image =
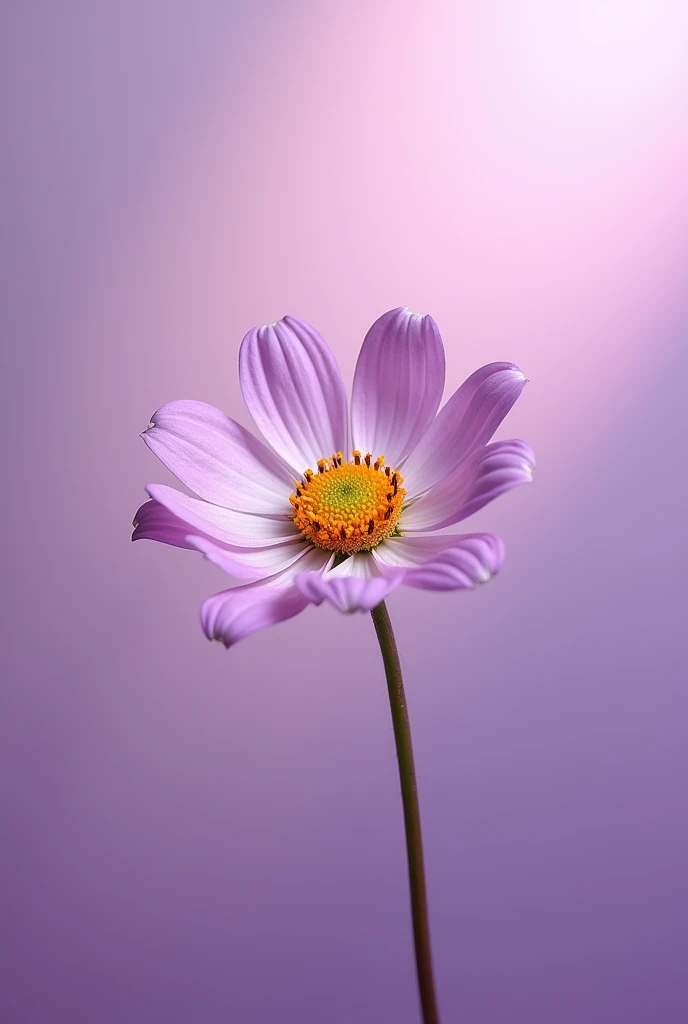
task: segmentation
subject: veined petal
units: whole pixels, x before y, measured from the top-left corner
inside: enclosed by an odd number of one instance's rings
[[[297,318],[287,316],[277,323],[251,329],[243,340],[239,357],[240,384],[246,404],[258,428],[275,450],[300,474],[307,468],[316,466],[317,461],[347,448],[347,404],[341,373],[333,354],[319,333],[309,324]]]
[[[385,573],[390,570],[401,568],[405,569],[414,568],[438,556],[447,550],[457,546],[464,538],[460,535],[447,535],[402,536],[389,538],[380,543],[371,553],[378,572]]]
[[[532,448],[520,439],[496,442],[479,449],[467,458],[450,476],[434,486],[403,511],[400,525],[404,533],[422,532],[442,529],[463,520],[503,493],[519,485],[531,482],[535,463]]]
[[[334,553],[308,544],[305,550],[298,560],[291,564],[278,574],[264,581],[264,585],[279,587],[292,584],[297,573],[306,572],[316,572],[321,573],[330,568],[334,560]]]
[[[299,536],[287,541],[278,541],[262,546],[231,546],[199,529],[196,525],[182,519],[156,500],[149,500],[136,512],[132,540],[149,539],[188,549],[199,551],[229,574],[238,579],[258,580],[275,574],[285,569],[312,547]],[[250,520],[259,518],[247,516]]]
[[[404,567],[403,581],[406,585],[423,589],[436,590],[471,589],[477,584],[485,582],[500,569],[504,558],[504,545],[500,538],[490,534],[469,534],[452,536],[424,536],[392,538],[382,543],[373,553],[380,570],[387,575]]]
[[[138,509],[134,517],[133,526],[132,540],[148,539],[190,550],[193,546],[190,542],[190,527],[188,523],[180,519],[157,501],[149,500]]]
[[[295,587],[281,588],[268,588],[261,585],[248,584],[213,595],[204,602],[201,609],[201,624],[208,639],[220,640],[228,648],[241,639],[261,629],[293,617],[305,609],[310,602]]]
[[[295,576],[294,583],[298,590],[314,604],[318,605],[327,600],[344,613],[359,611],[370,611],[389,595],[403,580],[404,572],[391,570],[386,576],[382,576],[370,554],[354,554],[324,574],[310,573],[300,573]]]
[[[199,532],[233,547],[258,548],[264,546],[273,546],[303,539],[303,535],[286,516],[281,518],[263,517],[229,509],[191,497],[167,485],[151,484],[146,488],[150,496],[195,530],[186,532]]]
[[[403,465],[403,474],[408,498],[413,499],[428,490],[453,471],[475,449],[487,443],[520,394],[527,381],[521,370],[514,363],[496,362],[478,369],[465,381],[444,406]]]
[[[413,313],[405,306],[384,313],[372,326],[365,337],[358,359],[354,377],[352,401],[352,431],[354,447],[364,453],[383,454],[389,466],[397,468],[402,459],[414,448],[434,418],[441,400],[445,378],[445,355],[440,333],[432,317]]]
[[[380,575],[379,571],[371,555],[371,552],[366,551],[354,554],[344,559],[338,564],[329,569],[327,575],[329,579],[354,577],[361,578],[374,578]]]
[[[189,542],[191,547],[202,552],[211,562],[237,578],[260,580],[262,586],[279,587],[290,585],[296,572],[323,571],[332,563],[334,557],[333,553],[315,547],[304,540],[292,543],[283,544],[277,547],[256,549],[226,549],[215,544],[212,540],[199,537],[190,537]]]
[[[284,572],[313,548],[305,541],[294,543],[283,543],[277,546],[256,548],[229,548],[222,546],[212,539],[196,535],[191,535],[187,538],[189,547],[202,553],[211,562],[235,578],[254,581],[263,580]]]
[[[154,414],[150,427],[141,435],[146,444],[178,479],[205,500],[238,511],[271,515],[290,514],[289,495],[293,487],[293,479],[288,469],[275,454],[246,430],[215,407],[197,401],[176,401],[163,406]]]
[[[358,611],[370,611],[388,596],[402,581],[382,576],[373,578],[355,577],[338,577],[327,580],[315,574],[301,574],[295,578],[295,586],[304,597],[311,603],[318,605],[327,600],[343,613],[352,613]]]
[[[293,584],[293,572],[290,568],[281,573],[256,583],[251,583],[216,594],[206,600],[201,607],[201,624],[208,638],[222,641],[227,647],[258,630],[293,617],[303,610],[310,602]],[[321,572],[331,560],[328,552],[310,549],[301,561],[305,568]]]

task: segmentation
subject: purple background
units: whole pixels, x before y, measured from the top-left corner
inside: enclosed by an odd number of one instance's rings
[[[214,402],[246,423],[235,372],[238,344],[247,328],[291,312],[320,326],[350,378],[360,340],[375,316],[399,303],[436,316],[448,349],[448,394],[475,366],[493,359],[517,360],[532,381],[499,435],[526,437],[539,457],[535,486],[516,490],[469,521],[467,528],[500,531],[510,550],[504,573],[474,595],[397,592],[389,601],[404,661],[419,769],[439,995],[446,1024],[679,1024],[688,1019],[688,892],[686,630],[685,290],[688,8],[680,0],[317,3],[38,0],[3,3],[0,33],[2,129],[2,411],[4,440],[3,681],[2,1003],[6,1024],[300,1024],[417,1023],[396,765],[385,689],[370,620],[316,608],[227,652],[203,639],[197,620],[201,598],[225,585],[222,574],[189,552],[129,542],[129,525],[147,482],[170,480],[137,437],[158,405],[181,396]]]

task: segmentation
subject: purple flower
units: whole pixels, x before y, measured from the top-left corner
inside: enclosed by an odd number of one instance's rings
[[[527,383],[522,371],[512,363],[492,362],[473,373],[438,412],[445,382],[445,356],[435,320],[400,307],[379,317],[365,337],[355,371],[350,419],[340,370],[327,344],[311,325],[292,317],[249,331],[240,347],[239,370],[243,397],[266,444],[214,407],[195,401],[176,401],[159,408],[143,436],[145,443],[197,498],[160,484],[147,487],[151,499],[137,511],[133,539],[146,538],[197,550],[242,583],[205,600],[200,615],[206,635],[230,645],[261,628],[292,617],[309,605],[328,600],[343,612],[370,611],[400,584],[432,590],[471,589],[500,570],[505,548],[499,537],[482,533],[452,535],[437,532],[459,522],[508,489],[531,480],[534,463],[532,449],[520,439],[487,443]]]

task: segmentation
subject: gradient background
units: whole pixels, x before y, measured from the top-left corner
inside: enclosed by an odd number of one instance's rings
[[[680,1024],[688,1019],[688,889],[686,629],[686,323],[688,9],[682,0],[524,0],[292,2],[17,0],[1,5],[3,474],[3,746],[3,1020],[9,1024],[414,1024],[418,1022],[396,766],[385,688],[370,620],[315,608],[228,651],[203,639],[197,619],[202,598],[226,584],[220,572],[189,552],[129,542],[130,521],[148,482],[171,480],[137,437],[158,405],[183,396],[216,403],[246,424],[235,373],[238,344],[248,328],[291,312],[319,325],[351,379],[357,348],[372,319],[399,303],[436,316],[448,350],[448,394],[478,365],[497,358],[518,361],[532,381],[499,434],[529,439],[539,458],[535,487],[516,490],[467,523],[503,534],[510,553],[502,575],[475,594],[395,593],[390,601],[406,672],[420,778],[438,989],[445,1024]]]

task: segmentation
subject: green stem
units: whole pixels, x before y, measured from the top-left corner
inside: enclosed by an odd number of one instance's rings
[[[434,986],[429,930],[420,816],[410,726],[398,652],[390,618],[383,601],[371,613],[382,655],[386,675],[398,761],[405,830],[417,977],[424,1024],[440,1024]]]

